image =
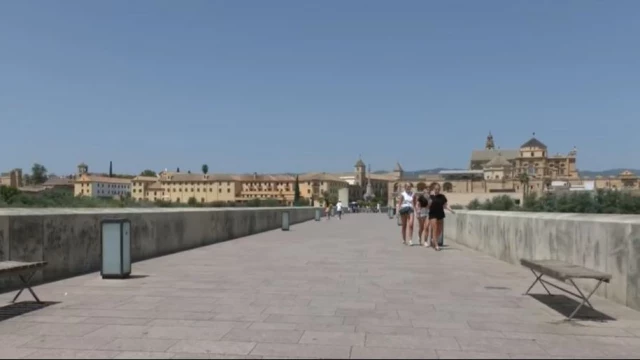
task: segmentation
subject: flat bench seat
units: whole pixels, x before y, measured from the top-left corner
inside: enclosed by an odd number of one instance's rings
[[[0,277],[4,276],[17,275],[20,279],[23,285],[12,301],[14,303],[26,287],[39,304],[40,300],[31,288],[29,284],[36,272],[47,265],[47,262],[30,262],[8,261],[0,261]],[[26,273],[28,276],[24,277]]]
[[[612,275],[608,274],[558,260],[538,260],[520,259],[521,265],[530,269],[536,278],[534,282],[525,293],[527,296],[531,290],[539,281],[549,295],[552,295],[545,284],[577,297],[581,299],[582,301],[569,317],[567,320],[571,320],[585,303],[593,309],[589,299],[595,292],[603,282],[608,283],[612,280]],[[586,296],[575,283],[573,279],[591,279],[599,281],[594,289]],[[555,285],[541,278],[545,275],[554,279],[571,283],[579,293],[577,294]]]
[[[566,281],[570,279],[588,279],[601,280],[606,283],[609,283],[612,277],[611,275],[579,266],[570,264],[559,260],[531,260],[521,259],[521,265],[538,272],[554,278],[561,281]]]

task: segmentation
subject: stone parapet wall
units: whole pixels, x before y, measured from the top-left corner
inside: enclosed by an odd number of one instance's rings
[[[48,261],[48,266],[34,277],[34,283],[51,281],[100,270],[101,263],[100,224],[103,219],[125,218],[131,221],[131,247],[132,261],[139,261],[279,228],[282,223],[282,212],[289,211],[291,225],[313,219],[315,215],[315,207],[284,207],[279,208],[175,209],[12,209],[0,210],[0,260],[31,261]],[[0,278],[0,292],[15,288],[16,279]]]
[[[553,259],[566,261],[578,265],[612,274],[613,278],[610,284],[603,285],[598,291],[597,295],[640,311],[640,215],[626,215],[578,214],[481,211],[457,211],[457,214],[447,215],[444,232],[446,239],[466,246],[512,264],[519,264],[520,258],[535,259]],[[582,281],[577,283],[586,290],[591,291],[595,281]],[[523,292],[530,285],[523,283]],[[535,291],[545,290],[536,287]]]

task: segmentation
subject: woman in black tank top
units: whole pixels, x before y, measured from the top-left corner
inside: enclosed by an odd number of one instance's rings
[[[432,234],[432,243],[436,251],[440,250],[438,242],[443,230],[443,223],[445,216],[445,209],[453,213],[455,213],[448,204],[446,196],[440,193],[440,185],[436,184],[433,188],[433,194],[430,198],[430,203],[428,215]]]

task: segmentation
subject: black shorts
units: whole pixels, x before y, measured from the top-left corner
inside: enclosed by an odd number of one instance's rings
[[[434,220],[432,219],[438,220],[442,220],[446,217],[445,216],[444,214],[429,214],[429,220]]]

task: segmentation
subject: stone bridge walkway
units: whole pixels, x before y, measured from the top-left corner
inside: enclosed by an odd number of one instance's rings
[[[584,321],[573,325],[561,322],[563,316],[539,300],[521,295],[533,279],[527,271],[455,245],[438,253],[429,249],[401,246],[395,221],[379,214],[354,214],[338,220],[305,223],[292,227],[290,232],[274,231],[134,264],[134,278],[126,280],[103,280],[95,273],[37,287],[36,291],[42,299],[59,303],[0,321],[0,358],[287,358],[468,358],[637,357],[640,353],[640,313],[598,298],[593,305],[618,320],[605,322]],[[7,303],[14,293],[0,294],[0,303]],[[13,311],[12,307],[0,308],[0,319]]]

